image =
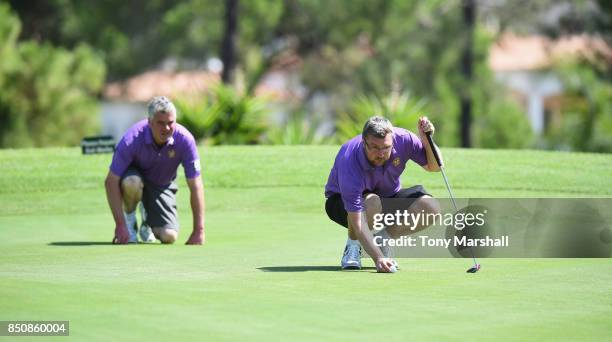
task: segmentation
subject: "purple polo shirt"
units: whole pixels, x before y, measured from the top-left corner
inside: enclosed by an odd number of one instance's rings
[[[130,127],[117,145],[109,170],[117,176],[122,176],[131,164],[135,166],[146,180],[161,186],[165,186],[171,183],[175,178],[179,164],[183,165],[186,178],[190,179],[200,176],[200,162],[195,140],[189,131],[178,123],[173,135],[165,145],[160,148],[155,144],[151,130],[146,119]]]
[[[414,134],[402,128],[393,128],[393,147],[390,158],[382,166],[374,167],[368,161],[365,154],[365,147],[361,135],[350,140],[342,146],[337,155],[325,188],[325,194],[327,198],[335,194],[341,194],[346,212],[360,212],[364,210],[362,196],[365,192],[374,193],[382,197],[390,197],[394,195],[401,189],[400,176],[404,170],[408,160],[412,160],[422,166],[427,165],[426,151],[420,139]]]

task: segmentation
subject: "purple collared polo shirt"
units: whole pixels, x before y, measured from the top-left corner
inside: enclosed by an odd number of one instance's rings
[[[118,176],[122,176],[129,166],[135,166],[146,180],[160,186],[165,186],[171,183],[175,178],[179,164],[183,165],[186,178],[190,179],[200,176],[200,161],[195,141],[191,133],[184,127],[177,123],[173,135],[164,146],[160,148],[155,144],[151,130],[146,119],[132,126],[124,135],[116,147],[110,167],[110,171]]]
[[[400,177],[405,168],[407,161],[412,160],[422,166],[427,165],[426,151],[420,139],[414,134],[404,129],[393,127],[393,147],[390,158],[382,166],[374,167],[368,161],[365,154],[365,147],[361,135],[351,139],[342,146],[336,157],[325,188],[325,194],[327,198],[335,194],[341,194],[346,212],[360,212],[364,210],[363,193],[374,193],[382,197],[390,197],[396,194],[401,188]]]

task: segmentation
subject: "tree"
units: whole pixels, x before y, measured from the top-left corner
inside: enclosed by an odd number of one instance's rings
[[[221,48],[221,61],[223,62],[222,81],[226,84],[233,82],[234,75],[234,71],[236,64],[236,42],[238,33],[237,29],[238,15],[238,8],[239,0],[226,0],[225,3],[225,28],[223,40]]]
[[[460,135],[462,147],[471,147],[472,102],[471,91],[473,79],[472,75],[473,53],[473,39],[475,27],[476,11],[476,4],[474,0],[463,0],[462,7],[462,14],[464,26],[464,32],[463,47],[461,57],[461,72],[466,86],[460,90],[460,106],[461,110],[460,119]]]
[[[87,45],[80,45],[71,51],[61,48],[57,48],[48,43],[39,43],[35,41],[17,42],[15,38],[19,33],[20,23],[5,4],[0,4],[0,42],[3,42],[0,51],[0,84],[2,88],[0,95],[0,121],[4,124],[0,125],[0,147],[13,147],[63,145],[73,145],[78,143],[85,134],[95,133],[98,112],[96,96],[102,87],[105,69],[102,60]]]

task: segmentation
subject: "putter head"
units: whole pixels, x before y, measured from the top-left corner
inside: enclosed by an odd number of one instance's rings
[[[465,272],[470,273],[475,273],[479,271],[481,267],[480,264],[476,264],[472,267],[470,268]]]

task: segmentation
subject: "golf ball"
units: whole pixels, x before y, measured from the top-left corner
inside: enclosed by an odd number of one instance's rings
[[[392,273],[396,273],[397,272],[397,268],[396,267],[392,265],[390,268],[390,272]]]

